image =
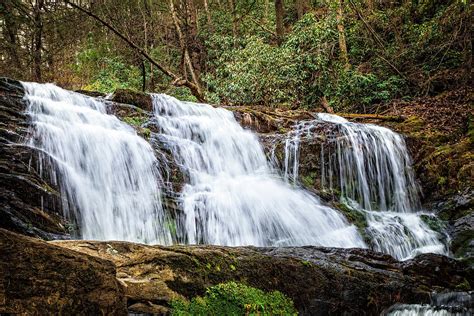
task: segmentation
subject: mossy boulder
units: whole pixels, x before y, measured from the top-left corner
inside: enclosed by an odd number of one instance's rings
[[[111,101],[126,104],[133,105],[141,109],[149,112],[153,111],[153,107],[152,100],[150,95],[146,93],[127,89],[117,89],[112,96]]]

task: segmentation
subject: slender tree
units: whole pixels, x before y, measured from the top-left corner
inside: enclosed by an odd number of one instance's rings
[[[42,65],[43,27],[43,21],[42,16],[43,12],[44,0],[36,0],[34,7],[33,14],[34,28],[33,43],[32,47],[33,51],[33,59],[34,69],[33,67],[35,81],[42,82],[42,74],[41,69]]]
[[[275,10],[276,26],[276,30],[277,40],[279,44],[283,41],[284,34],[285,30],[284,23],[284,18],[285,12],[283,0],[275,0]]]
[[[343,4],[342,0],[337,0],[337,6],[336,10],[337,24],[339,38],[339,42],[340,54],[341,58],[344,63],[346,68],[350,68],[350,66],[347,48],[346,41],[345,32],[344,21],[343,8]]]

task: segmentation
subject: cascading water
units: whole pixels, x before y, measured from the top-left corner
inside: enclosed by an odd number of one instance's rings
[[[321,187],[339,193],[342,201],[354,212],[363,212],[368,222],[367,232],[370,237],[372,246],[375,250],[388,253],[399,259],[407,259],[424,252],[446,253],[446,248],[439,240],[439,236],[422,221],[419,214],[420,206],[417,187],[415,183],[409,155],[402,137],[386,128],[370,124],[351,123],[339,116],[328,114],[319,114],[317,120],[300,122],[286,139],[284,168],[285,178],[296,181],[298,176],[299,146],[301,139],[305,137],[314,137],[314,129],[322,124],[333,126],[325,137],[321,151]]]
[[[180,195],[184,214],[177,216],[177,237],[180,242],[231,245],[318,245],[340,247],[366,247],[354,225],[349,224],[337,211],[321,204],[317,197],[282,180],[273,172],[255,135],[243,129],[235,120],[231,112],[206,105],[182,102],[166,95],[153,95],[156,124],[161,131],[157,136],[159,141],[169,148],[189,179]],[[157,161],[149,144],[135,133],[132,128],[106,112],[106,106],[103,102],[47,84],[23,83],[32,126],[28,144],[41,152],[39,164],[51,166],[49,177],[61,190],[66,215],[80,225],[81,237],[88,239],[115,239],[167,244],[171,243],[171,237],[160,199],[160,179],[157,169]],[[322,178],[329,187],[337,183],[348,206],[365,213],[369,224],[368,230],[374,249],[390,253],[398,258],[408,258],[419,252],[445,252],[444,247],[415,211],[418,207],[417,193],[403,139],[387,129],[371,125],[354,124],[334,116],[325,116],[315,121],[302,123],[286,142],[285,177],[297,179],[299,140],[312,124],[317,124],[324,120],[337,125],[340,135],[329,141],[335,142],[335,152],[322,152],[323,161],[326,161]]]
[[[381,315],[392,316],[469,316],[474,314],[474,292],[450,292],[448,293],[433,294],[430,304],[396,304],[383,313]]]
[[[177,232],[180,242],[193,244],[198,243],[229,245],[254,245],[258,246],[281,245],[318,245],[340,247],[366,247],[353,225],[348,224],[343,216],[334,210],[321,204],[318,199],[307,192],[290,186],[273,173],[267,161],[263,150],[256,136],[239,125],[230,111],[214,108],[210,105],[182,102],[165,95],[153,95],[156,124],[161,130],[157,137],[173,154],[177,162],[189,177],[189,183],[184,186],[181,196],[183,215],[178,218]]]
[[[27,143],[41,152],[40,161],[42,167],[51,166],[51,180],[60,187],[65,215],[79,224],[82,239],[113,239],[167,244],[171,242],[170,234],[163,224],[165,220],[161,206],[159,185],[160,181],[156,159],[149,143],[137,135],[133,129],[113,116],[106,113],[106,107],[104,103],[82,95],[64,90],[51,84],[23,83],[25,91],[25,99],[28,104],[27,112],[31,118],[32,128]]]

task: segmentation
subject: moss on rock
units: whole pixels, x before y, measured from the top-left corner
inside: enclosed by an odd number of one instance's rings
[[[115,102],[133,105],[138,107],[144,110],[149,112],[153,110],[153,106],[151,96],[145,93],[127,89],[117,89],[112,96],[111,100]]]

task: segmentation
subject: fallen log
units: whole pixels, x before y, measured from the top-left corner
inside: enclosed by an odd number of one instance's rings
[[[340,116],[347,119],[363,119],[376,120],[387,121],[398,122],[402,122],[406,120],[406,117],[400,116],[390,116],[375,114],[368,114],[348,113],[336,113],[336,115]]]

